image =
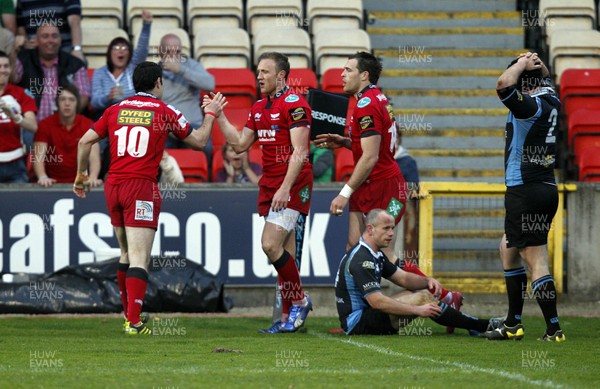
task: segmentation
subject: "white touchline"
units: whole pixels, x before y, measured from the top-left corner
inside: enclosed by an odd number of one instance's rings
[[[470,370],[476,372],[484,373],[518,381],[528,384],[544,387],[557,388],[567,388],[561,384],[557,384],[549,380],[534,380],[520,374],[512,373],[506,371],[489,368],[484,368],[465,363],[442,360],[438,360],[430,358],[406,354],[398,352],[382,347],[355,341],[351,338],[340,339],[323,334],[317,333],[315,335],[321,338],[351,345],[362,348],[366,348],[377,352],[383,354],[391,355],[413,360],[439,364],[447,366],[453,366],[461,369]]]

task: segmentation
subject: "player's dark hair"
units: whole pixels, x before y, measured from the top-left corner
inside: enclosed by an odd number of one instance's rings
[[[0,58],[5,58],[9,59],[9,63],[10,62],[10,58],[7,53],[1,50],[0,51]]]
[[[160,77],[162,81],[162,68],[157,64],[153,62],[145,61],[137,65],[134,71],[133,76],[133,82],[134,88],[136,92],[149,92],[154,89],[156,80]]]
[[[533,70],[526,70],[522,72],[518,79],[517,84],[517,89],[523,92],[524,91],[534,90],[536,88],[544,85],[544,79],[541,69],[535,69]],[[509,65],[507,68],[509,68],[517,63],[519,58],[515,58]]]
[[[264,59],[270,59],[274,61],[275,65],[276,73],[278,73],[283,70],[285,74],[284,80],[286,80],[286,82],[290,72],[290,64],[287,56],[278,52],[265,52],[260,55],[258,59],[257,63]]]
[[[132,44],[126,39],[122,37],[115,37],[109,44],[107,48],[106,59],[107,57],[107,66],[108,70],[112,73],[114,69],[114,64],[112,60],[111,51],[112,53],[112,47],[116,45],[126,45],[128,48],[128,57],[126,65],[128,65],[132,59],[133,49]]]
[[[377,57],[370,53],[362,51],[352,55],[347,58],[350,59],[357,59],[357,67],[360,72],[368,71],[369,75],[369,82],[374,85],[376,85],[378,81],[381,74],[383,68],[381,63]]]
[[[76,99],[76,111],[79,112],[80,108],[81,101],[80,94],[78,90],[74,84],[70,83],[65,83],[67,84],[62,84],[58,89],[57,94],[55,99],[56,107],[60,106],[59,105],[58,103],[61,95],[64,91],[67,91],[74,95]]]

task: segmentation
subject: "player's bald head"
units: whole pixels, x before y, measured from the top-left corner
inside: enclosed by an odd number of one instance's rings
[[[379,226],[379,224],[389,222],[389,221],[394,222],[393,216],[383,209],[376,208],[370,211],[367,215],[365,221],[365,225]]]

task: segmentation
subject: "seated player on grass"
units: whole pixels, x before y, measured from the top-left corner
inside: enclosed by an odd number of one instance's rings
[[[336,302],[340,323],[345,333],[351,335],[369,334],[374,335],[386,335],[398,333],[400,325],[405,325],[417,317],[428,317],[441,325],[467,329],[473,335],[478,335],[499,325],[500,319],[483,320],[466,315],[454,309],[445,303],[436,301],[434,296],[439,297],[442,286],[437,280],[404,271],[387,260],[381,249],[389,246],[393,238],[395,222],[394,217],[382,209],[374,209],[368,213],[365,221],[366,227],[359,242],[342,258],[335,281],[336,295]],[[380,285],[382,276],[399,286],[408,289],[390,297],[383,294]],[[433,296],[427,289],[434,290]]]

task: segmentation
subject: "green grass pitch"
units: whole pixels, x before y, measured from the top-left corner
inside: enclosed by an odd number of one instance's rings
[[[146,337],[130,336],[122,333],[122,319],[102,317],[75,318],[15,317],[0,319],[0,388],[269,388],[518,388],[539,387],[600,388],[600,318],[561,317],[561,324],[567,336],[567,342],[562,344],[545,343],[535,340],[543,333],[544,323],[542,318],[525,318],[525,339],[521,341],[493,342],[469,336],[463,329],[446,336],[444,328],[427,319],[417,320],[398,336],[377,337],[373,336],[349,337],[343,334],[329,334],[327,330],[339,326],[336,318],[308,317],[305,332],[294,334],[266,335],[257,333],[257,329],[266,326],[270,320],[263,318],[217,317],[161,317],[148,323],[156,335]]]

